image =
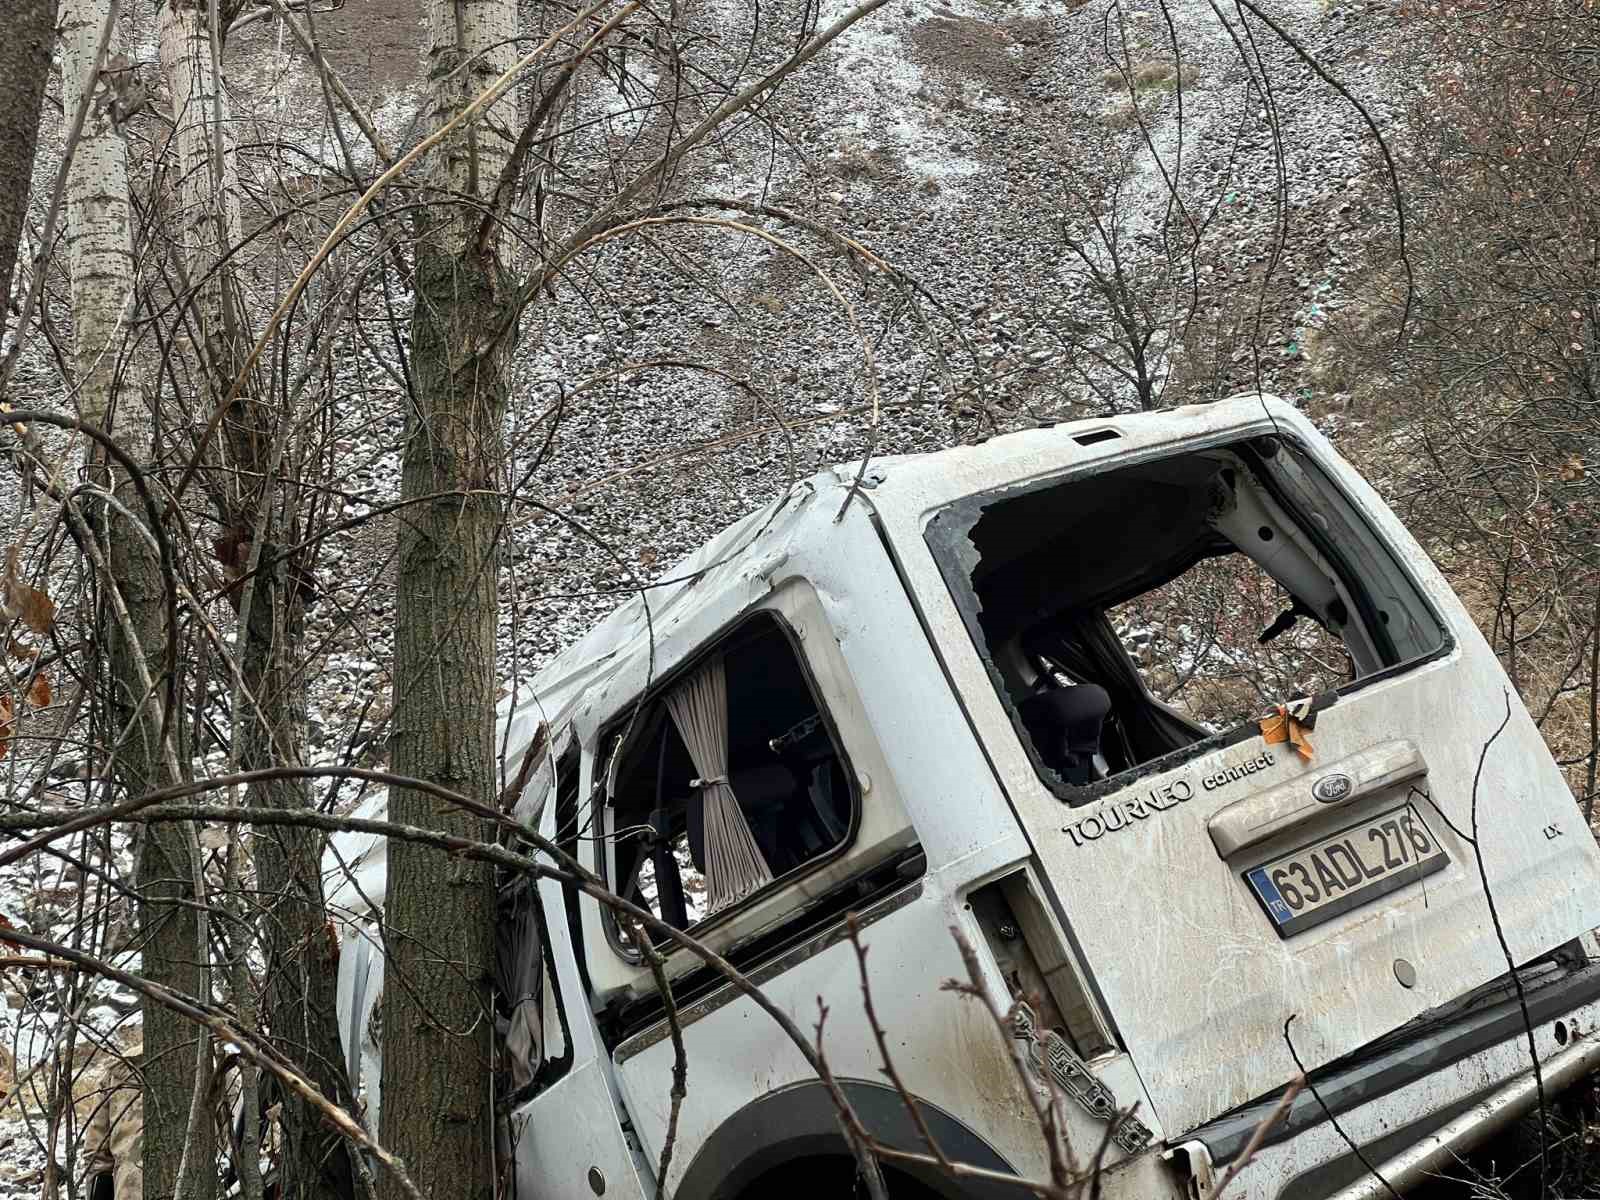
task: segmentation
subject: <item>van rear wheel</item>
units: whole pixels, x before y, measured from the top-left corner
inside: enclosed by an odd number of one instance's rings
[[[841,1200],[867,1200],[867,1188],[858,1180],[855,1160],[847,1155],[828,1155],[794,1159],[766,1171],[752,1180],[739,1192],[737,1200],[819,1200],[823,1197],[837,1197]],[[951,1180],[948,1189],[935,1190],[904,1173],[886,1165],[882,1169],[890,1200],[952,1200],[962,1194],[957,1184]]]

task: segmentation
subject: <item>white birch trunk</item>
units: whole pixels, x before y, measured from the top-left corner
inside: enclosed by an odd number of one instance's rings
[[[92,98],[77,146],[69,146],[68,236],[79,409],[86,421],[110,432],[139,464],[153,463],[152,423],[139,387],[119,388],[118,364],[135,283],[126,150],[106,111],[94,103],[101,65],[117,51],[116,5],[110,0],[64,0],[62,10],[64,105],[74,115],[88,96]],[[121,514],[107,512],[105,532],[112,590],[121,603],[105,638],[114,688],[110,727],[124,734],[111,753],[111,768],[124,790],[133,796],[178,779],[173,740],[161,740],[166,721],[146,662],[167,637],[162,576],[154,555]],[[205,927],[194,905],[196,857],[192,827],[145,830],[139,842],[137,869],[145,978],[185,992],[204,996]],[[210,1137],[187,1137],[196,1062],[209,1062],[209,1047],[191,1026],[158,1004],[146,1004],[144,1015],[143,1179],[155,1195],[171,1195],[185,1147],[195,1145],[200,1159],[211,1155]],[[197,1171],[182,1200],[207,1200],[215,1191]],[[120,476],[113,484],[129,510],[139,510],[130,480]]]
[[[100,66],[120,52],[117,23],[111,0],[63,0],[60,8],[64,105],[69,117],[86,98],[90,106],[77,147],[66,147],[72,154],[68,177],[67,244],[71,288],[78,412],[82,421],[109,431],[113,390],[134,289],[134,269],[126,147],[107,110],[96,111]],[[149,449],[150,419],[136,394],[116,415],[123,446],[142,459]]]
[[[240,362],[247,348],[227,291],[233,272],[210,274],[230,247],[239,240],[242,222],[231,114],[222,86],[220,66],[213,57],[209,7],[205,0],[165,0],[158,14],[159,61],[171,98],[171,167],[177,178],[168,209],[190,285],[202,288],[196,309],[201,326],[207,370],[213,389],[225,394],[232,377],[231,367]]]

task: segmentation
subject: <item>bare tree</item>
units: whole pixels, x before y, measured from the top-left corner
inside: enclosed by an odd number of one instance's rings
[[[1592,534],[1600,520],[1600,358],[1600,226],[1592,196],[1600,168],[1592,133],[1600,111],[1588,49],[1593,15],[1562,0],[1539,0],[1505,29],[1489,14],[1455,10],[1430,22],[1426,33],[1440,55],[1409,115],[1413,157],[1408,179],[1418,288],[1412,296],[1394,266],[1375,264],[1362,296],[1335,314],[1325,333],[1342,384],[1384,437],[1354,442],[1373,475],[1392,475],[1408,520],[1447,571],[1527,701],[1586,811],[1594,810],[1600,741],[1600,564]]]
[[[133,513],[145,483],[134,478],[155,464],[154,433],[147,392],[126,383],[122,345],[134,294],[131,211],[125,151],[111,89],[103,86],[102,70],[118,58],[117,6],[104,0],[74,0],[63,11],[65,93],[70,112],[83,117],[76,144],[67,145],[69,264],[73,285],[74,353],[80,411],[91,427],[115,434],[132,455],[111,465],[101,444],[88,447],[91,474],[115,499],[110,507],[96,510],[107,595],[102,611],[112,689],[108,738],[112,770],[130,794],[175,783],[183,776],[178,745],[183,736],[170,596],[158,549]],[[172,1196],[183,1182],[185,1194],[201,1200],[213,1192],[209,1113],[203,1104],[210,1082],[211,1044],[192,1025],[158,1004],[144,1012],[143,1037],[151,1058],[143,1076],[147,1130],[143,1148],[144,1179],[150,1195]],[[141,839],[137,858],[144,971],[152,981],[203,995],[209,949],[205,922],[197,905],[202,895],[195,831],[191,825],[174,825]]]
[[[411,368],[415,391],[407,416],[401,484],[402,517],[398,548],[392,754],[396,771],[445,785],[490,806],[497,792],[494,737],[495,657],[507,367],[517,330],[516,290],[506,261],[512,245],[493,211],[510,162],[517,114],[514,94],[505,94],[468,125],[466,110],[512,66],[518,12],[514,0],[429,0],[424,51],[429,132],[451,131],[433,152],[428,180],[432,202],[417,218]],[[401,843],[391,850],[385,969],[406,983],[384,992],[383,1138],[416,1171],[419,1184],[437,1200],[481,1200],[492,1191],[492,1155],[484,1153],[491,1121],[492,1022],[485,983],[491,972],[494,902],[491,877],[483,865],[445,859]],[[482,838],[481,819],[440,804],[436,797],[401,789],[390,800],[395,819],[453,835]]]
[[[307,720],[306,615],[313,593],[301,550],[318,474],[317,456],[296,452],[300,391],[245,365],[252,336],[252,304],[241,271],[245,201],[221,55],[230,20],[240,5],[170,2],[162,11],[162,67],[172,99],[176,210],[167,217],[180,245],[206,402],[200,409],[194,461],[220,531],[212,544],[241,635],[237,672],[230,681],[230,764],[256,771],[303,764]],[[335,963],[328,951],[320,867],[322,838],[290,825],[256,841],[252,857],[259,900],[252,915],[260,954],[268,961],[263,1010],[269,1037],[276,1051],[302,1063],[306,1075],[324,1094],[348,1100],[334,1012]],[[278,1161],[278,1183],[284,1197],[347,1197],[353,1189],[351,1164],[342,1139],[328,1131],[308,1098],[280,1088],[277,1109],[285,1143]],[[291,776],[267,779],[247,789],[249,803],[270,808],[307,808],[314,802],[306,779]],[[302,371],[315,370],[336,343],[337,313],[323,334],[325,350],[304,355]],[[243,1066],[244,1107],[255,1109],[253,1067]],[[247,972],[241,972],[236,991],[248,990]]]
[[[50,68],[55,10],[54,0],[21,0],[8,11],[3,68],[0,72],[0,177],[9,182],[0,201],[0,334],[4,331],[10,311],[12,277],[30,190],[26,182],[31,178],[41,107]]]

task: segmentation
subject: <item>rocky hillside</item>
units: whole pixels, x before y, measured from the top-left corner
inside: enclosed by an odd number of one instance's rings
[[[1135,403],[1135,390],[1091,359],[1106,307],[1073,240],[1146,293],[1154,335],[1147,372],[1158,398],[1205,398],[1256,384],[1320,405],[1306,368],[1304,342],[1323,314],[1343,301],[1362,252],[1390,235],[1387,189],[1370,175],[1375,145],[1359,115],[1265,26],[1231,32],[1202,0],[1121,7],[960,0],[934,4],[892,2],[845,34],[673,181],[674,193],[778,208],[860,242],[904,275],[856,274],[837,247],[797,223],[708,208],[701,214],[748,220],[788,240],[788,249],[724,228],[672,232],[597,249],[528,312],[518,360],[513,478],[526,478],[529,497],[564,510],[570,521],[520,512],[506,585],[505,671],[527,673],[649,576],[799,475],[834,460],[935,448],[1003,429]],[[1283,29],[1392,131],[1403,92],[1390,58],[1399,34],[1387,8],[1297,1],[1275,12]],[[331,57],[395,139],[404,142],[417,98],[413,4],[371,0],[320,19]],[[589,131],[563,166],[573,192],[661,143],[665,86],[653,69],[623,62],[588,80],[574,115]],[[793,44],[804,14],[793,3],[761,7],[709,2],[689,11],[710,74],[751,80]],[[397,389],[375,372],[353,373],[342,439],[354,514],[393,495]],[[229,43],[230,70],[248,85],[239,110],[283,121],[317,108],[315,79],[264,23]],[[322,617],[358,623],[360,654],[330,660],[329,704],[348,716],[384,678],[386,600],[381,585]],[[384,547],[382,534],[329,550],[333,592]],[[872,346],[879,415],[875,422],[862,345]],[[847,10],[831,3],[814,16],[821,28]]]
[[[719,200],[694,211],[724,220],[597,248],[528,311],[517,360],[511,474],[521,489],[504,578],[502,665],[506,675],[528,675],[618,601],[723,525],[823,463],[934,448],[1040,422],[1137,404],[1140,379],[1155,398],[1203,398],[1258,384],[1334,414],[1339,402],[1317,391],[1304,346],[1324,314],[1350,298],[1361,253],[1390,236],[1388,200],[1363,120],[1270,29],[1200,1],[1074,5],[1043,0],[893,0],[836,42],[671,181],[674,195]],[[334,537],[319,558],[312,732],[317,757],[380,756],[389,680],[389,528],[377,521]],[[225,54],[247,178],[261,197],[317,180],[338,152],[314,72],[270,18],[236,30]],[[418,102],[417,0],[353,0],[315,19],[324,50],[388,139],[411,143]],[[385,331],[338,367],[336,516],[357,517],[395,497],[402,395],[394,342]],[[587,75],[572,112],[586,132],[561,165],[555,191],[577,195],[664,143],[666,83],[653,65],[623,60]],[[1392,130],[1404,95],[1396,20],[1385,4],[1289,0],[1272,11],[1284,31]],[[708,0],[688,7],[682,38],[706,78],[751,80],[781,59],[807,24],[826,28],[844,5],[748,4]],[[26,1075],[65,1017],[46,982],[3,976],[0,1038]],[[0,874],[0,912],[41,931],[72,919],[79,878],[37,865]],[[0,1198],[37,1195],[44,1159],[38,1101],[0,1112]],[[1151,333],[1144,367],[1131,381],[1105,363],[1105,286],[1096,273],[1139,295]],[[129,56],[155,89],[152,20],[141,5],[128,17]],[[256,261],[252,284],[264,303],[301,263],[288,248]],[[23,381],[43,403],[68,403],[42,349]],[[128,997],[95,993],[85,1020],[104,1032],[124,1024]],[[0,510],[24,525],[33,511],[8,472],[0,484]],[[834,235],[853,238],[895,269],[858,272]],[[57,165],[43,154],[35,194],[48,196]],[[400,290],[386,299],[402,318],[410,299]]]

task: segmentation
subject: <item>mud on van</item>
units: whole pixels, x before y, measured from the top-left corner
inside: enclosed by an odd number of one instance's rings
[[[1373,491],[1289,405],[1253,395],[1204,407],[1059,425],[936,454],[888,459],[823,473],[730,528],[560,656],[500,714],[506,778],[530,757],[515,813],[632,899],[731,958],[804,1027],[828,1004],[827,1057],[858,1113],[886,1144],[924,1149],[899,1097],[886,1086],[866,1019],[844,916],[855,913],[899,1075],[950,1158],[1025,1177],[1048,1178],[1046,1150],[1007,1041],[1023,1038],[1040,1087],[1061,1093],[1066,1137],[1082,1158],[1107,1142],[1105,1197],[1205,1197],[1303,1064],[1311,1079],[1229,1195],[1348,1199],[1387,1194],[1344,1137],[1399,1191],[1535,1103],[1530,1036],[1552,1095],[1600,1062],[1600,861],[1593,841],[1534,725],[1456,596]],[[553,881],[507,880],[500,901],[500,1026],[519,1195],[529,1200],[651,1197],[668,1118],[672,1048],[649,966],[606,909]],[[823,1086],[769,1020],[688,953],[663,945],[691,1066],[666,1193],[694,1200],[764,1195],[780,1179],[846,1194],[854,1169]],[[346,924],[340,996],[347,1050],[375,1108],[377,1043],[369,1027],[383,967],[370,932],[383,892],[383,844],[341,834],[330,849],[333,900]],[[1016,1017],[1004,1033],[979,1005],[940,986],[965,974],[951,926],[977,946],[986,990]],[[1021,1191],[901,1168],[887,1172],[895,1196],[1021,1195]]]

